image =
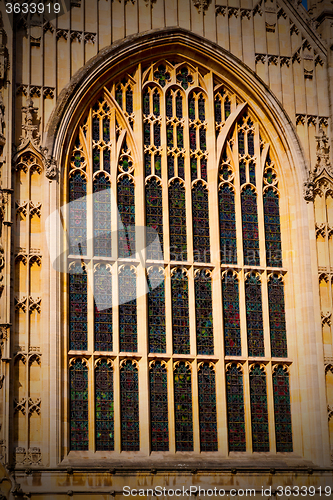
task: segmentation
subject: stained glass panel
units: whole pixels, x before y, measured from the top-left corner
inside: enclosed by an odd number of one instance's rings
[[[162,197],[162,188],[156,179],[152,178],[146,185],[146,224],[147,230],[146,237],[147,259],[157,259],[162,249],[163,254],[163,220]],[[159,242],[155,242],[156,236],[156,231],[159,238]],[[154,228],[153,232],[149,232],[149,228]]]
[[[168,178],[170,179],[175,176],[174,173],[174,157],[173,155],[169,155],[167,158],[168,168]]]
[[[225,264],[237,264],[237,247],[236,230],[235,207],[234,193],[232,187],[224,183],[219,190],[219,212],[220,234],[220,242],[221,262]]]
[[[175,354],[190,354],[189,314],[188,291],[188,279],[185,273],[181,269],[177,269],[172,276],[171,280],[172,296],[172,316],[173,338],[173,350]]]
[[[183,127],[181,125],[177,125],[177,146],[180,150],[181,149],[184,147],[183,136]]]
[[[95,351],[113,351],[112,332],[112,277],[110,265],[102,264],[98,264],[95,270],[94,275],[94,320],[95,342]]]
[[[95,415],[96,437],[96,450],[114,450],[114,404],[113,381],[113,372],[112,367],[108,364],[106,360],[102,360],[95,369]]]
[[[173,125],[168,125],[167,128],[167,146],[171,148],[172,148],[174,144],[173,133]]]
[[[213,317],[212,312],[212,282],[209,273],[205,270],[201,270],[195,274],[195,304],[196,326],[197,354],[214,355]]]
[[[183,117],[182,99],[182,95],[178,92],[176,96],[176,116],[179,120],[180,119]]]
[[[120,404],[121,412],[121,447],[122,451],[139,451],[140,447],[139,422],[139,403],[138,380],[138,371],[135,365],[131,361],[127,361],[122,367],[120,373]]]
[[[89,425],[88,410],[88,371],[81,359],[76,359],[70,369],[70,450],[88,450],[88,429]]]
[[[160,97],[159,93],[157,89],[155,89],[153,93],[153,113],[156,117],[160,116]]]
[[[242,371],[236,364],[233,364],[228,367],[226,375],[227,399],[228,436],[229,451],[246,451],[245,417],[244,412],[243,378]]]
[[[109,142],[110,140],[110,121],[108,117],[105,117],[103,120],[103,138],[104,142]]]
[[[279,197],[273,188],[268,188],[264,193],[263,199],[264,207],[265,238],[266,246],[266,256],[267,266],[276,267],[282,267],[282,258],[281,235],[280,223],[279,204]]]
[[[148,115],[150,114],[150,96],[148,87],[147,86],[144,90],[143,95],[143,114],[147,116]]]
[[[126,91],[126,110],[129,115],[133,113],[133,93],[131,88],[129,86]]]
[[[210,262],[210,246],[209,223],[208,193],[208,189],[200,181],[193,186],[192,191],[193,237],[193,249],[194,261],[199,262]]]
[[[150,122],[146,121],[145,123],[144,121],[144,145],[146,146],[150,146]]]
[[[150,176],[152,172],[151,171],[151,157],[150,153],[146,153],[145,156],[145,175],[146,177]]]
[[[205,128],[201,127],[199,130],[200,146],[201,151],[206,151],[206,132]]]
[[[248,356],[264,356],[264,345],[263,322],[261,291],[261,284],[259,276],[252,273],[247,278],[245,284],[246,313],[247,327],[248,351]]]
[[[94,141],[99,141],[100,137],[100,130],[99,125],[100,127],[100,121],[98,116],[96,117],[94,117],[92,121],[92,137]]]
[[[256,193],[248,186],[241,193],[242,222],[243,238],[244,263],[247,265],[253,265],[260,266],[259,241],[257,206],[257,200]]]
[[[167,379],[167,370],[159,360],[150,369],[150,402],[151,424],[151,451],[169,451],[168,412],[168,402]]]
[[[254,162],[250,162],[249,167],[249,173],[250,183],[254,185],[255,187],[256,183],[256,177],[255,164]]]
[[[183,178],[181,179],[185,180],[185,176],[184,161],[184,157],[182,156],[178,156],[177,160],[178,164],[178,177]]]
[[[76,263],[73,267],[73,264],[70,269],[69,280],[69,338],[70,350],[87,350],[88,343],[87,340],[87,275],[86,271],[82,268],[81,263]]]
[[[177,80],[182,86],[185,90],[188,88],[189,84],[191,84],[193,83],[193,79],[191,75],[186,67],[183,67],[180,72],[180,73],[177,74]]]
[[[186,214],[185,189],[179,180],[175,180],[169,188],[169,217],[170,239],[170,259],[180,261],[187,260],[186,222]]]
[[[172,95],[170,90],[168,90],[166,94],[166,115],[168,118],[172,118],[173,114],[172,103]]]
[[[216,96],[215,99],[215,120],[217,124],[220,124],[222,121],[221,101],[221,100],[219,96]]]
[[[198,104],[199,120],[201,121],[205,121],[205,101],[203,97],[201,95],[198,100]]]
[[[204,156],[202,159],[201,157],[200,164],[201,174],[201,178],[207,182],[207,160]]]
[[[191,181],[193,181],[197,179],[197,158],[195,157],[191,157],[190,163],[191,173]]]
[[[119,179],[117,187],[117,193],[118,211],[121,223],[123,227],[119,227],[118,232],[118,257],[128,257],[135,253],[135,192],[133,180],[129,176],[124,176]]]
[[[111,183],[104,174],[100,174],[93,180],[93,189],[94,193],[93,200],[94,228],[94,256],[111,256]]]
[[[284,290],[284,284],[278,275],[273,275],[270,279],[268,283],[269,314],[270,322],[271,353],[272,357],[287,357],[287,347],[286,330],[285,313]]]
[[[274,405],[275,423],[276,445],[276,452],[293,452],[291,416],[289,382],[289,376],[287,370],[284,370],[283,366],[279,365],[275,370],[273,374],[273,383]]]
[[[244,133],[243,131],[239,131],[238,134],[238,150],[240,155],[244,155],[245,153],[244,135]]]
[[[224,102],[224,106],[225,120],[230,116],[231,112],[231,104],[229,99],[227,97]]]
[[[189,119],[191,120],[195,120],[195,100],[192,94],[189,98],[188,102],[189,110]]]
[[[189,132],[190,136],[190,149],[194,151],[196,150],[196,128],[194,126],[190,126]]]
[[[268,417],[267,402],[266,379],[266,375],[263,369],[261,369],[259,365],[255,365],[250,372],[250,389],[251,411],[252,433],[252,448],[254,452],[269,452],[269,438]]]
[[[117,102],[121,109],[123,107],[122,102],[122,89],[120,85],[118,87],[117,85],[116,92],[116,100]]]
[[[248,153],[251,157],[252,156],[254,155],[254,136],[252,132],[248,132],[247,138],[248,140]]]
[[[120,344],[120,352],[137,352],[137,315],[136,292],[136,275],[134,270],[129,267],[124,267],[119,274],[119,322]]]
[[[184,362],[180,362],[174,371],[174,389],[175,411],[175,429],[176,451],[193,451],[193,427],[192,404],[192,395],[191,372],[189,367]]]
[[[240,162],[239,165],[240,184],[241,185],[245,184],[246,182],[246,164],[244,162]]]
[[[158,147],[162,144],[161,143],[160,124],[156,122],[154,124],[154,144],[157,148]]]
[[[163,65],[159,65],[158,69],[159,70],[155,71],[154,76],[159,82],[159,83],[163,88],[166,84],[170,79],[170,74],[166,71],[166,67]]]
[[[222,284],[223,312],[224,335],[225,356],[241,356],[241,342],[240,321],[239,298],[239,289],[237,276],[236,278],[231,271],[223,275]]]
[[[155,175],[161,177],[161,156],[159,154],[155,154]]]
[[[216,399],[215,374],[214,369],[207,363],[203,363],[198,372],[198,385],[199,407],[200,442],[200,450],[204,452],[218,451],[217,426]]]
[[[148,320],[149,342],[149,352],[154,353],[166,353],[166,342],[165,297],[165,285],[163,272],[157,268],[149,269],[148,278],[149,293],[148,296]]]
[[[110,175],[110,150],[108,149],[104,149],[103,152],[103,167],[104,171],[108,172]]]
[[[75,255],[82,253],[82,255],[86,255],[87,251],[87,216],[86,197],[87,191],[86,180],[84,176],[81,172],[74,172],[69,179],[69,230],[70,244],[69,253]]]

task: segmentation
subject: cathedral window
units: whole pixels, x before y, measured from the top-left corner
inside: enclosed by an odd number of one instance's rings
[[[149,352],[154,353],[166,353],[166,331],[165,308],[165,292],[164,273],[163,268],[153,267],[148,268],[148,283],[149,287],[148,302],[148,318],[149,340]]]

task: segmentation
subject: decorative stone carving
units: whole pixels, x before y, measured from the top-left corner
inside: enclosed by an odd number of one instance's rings
[[[287,14],[285,12],[282,8],[279,8],[277,13],[277,17],[278,19],[282,17],[285,19],[287,18]]]
[[[76,41],[81,42],[83,38],[83,33],[80,31],[73,31],[70,33],[70,37],[71,41],[73,41],[78,40]]]
[[[333,407],[329,405],[327,405],[328,419],[329,421],[333,415]]]
[[[55,28],[51,22],[49,21],[48,21],[44,23],[43,28],[44,33],[45,33],[49,31],[52,33],[54,32]]]
[[[313,70],[308,70],[304,68],[304,78],[307,79],[313,79]]]
[[[249,9],[241,9],[240,12],[242,20],[243,18],[247,18],[249,21],[251,18],[251,10]]]
[[[49,98],[53,99],[54,97],[54,88],[52,87],[44,87],[43,90],[43,97],[45,98]]]
[[[331,319],[332,313],[328,311],[324,313],[322,311],[321,313],[321,317],[322,325],[327,324],[329,327],[331,324]]]
[[[20,146],[23,147],[31,142],[35,145],[39,145],[39,135],[37,134],[38,126],[39,125],[33,124],[34,115],[38,112],[38,108],[34,106],[30,95],[27,99],[27,106],[22,107],[22,111],[25,115],[25,124],[21,126],[25,133],[25,137],[21,137],[21,142]]]
[[[58,29],[57,28],[56,35],[57,40],[61,39],[59,38],[64,38],[66,41],[68,38],[68,32],[69,34],[68,30]]]
[[[314,197],[314,183],[310,181],[308,181],[304,183],[303,190],[303,195],[305,200],[308,201],[313,201]]]
[[[266,22],[265,24],[266,26],[266,32],[270,32],[275,33],[276,25],[276,23],[272,24],[270,24]]]
[[[277,65],[278,63],[278,58],[279,60],[278,56],[273,55],[269,55],[268,58],[268,65]]]
[[[48,179],[52,180],[56,178],[58,170],[57,166],[57,162],[55,158],[51,157],[50,157],[46,159],[45,166],[45,174]]]
[[[14,399],[14,413],[21,412],[24,416],[26,413],[26,406],[27,400],[26,398],[22,398],[19,402],[17,399]]]
[[[95,33],[85,33],[84,36],[84,42],[86,43],[90,43],[95,44],[97,38],[97,34]]]
[[[225,16],[227,11],[227,8],[225,6],[221,6],[219,5],[215,7],[215,14],[216,16],[220,15]]]
[[[7,79],[7,73],[9,68],[9,64],[8,51],[6,46],[7,36],[5,31],[3,27],[2,16],[1,14],[0,23],[0,83],[3,87]]]
[[[35,310],[39,313],[40,313],[41,309],[41,297],[34,298],[30,296],[29,299],[29,311],[31,312]]]
[[[320,223],[316,223],[315,226],[316,231],[316,235],[317,237],[320,236],[325,237],[326,231],[326,224],[324,223],[318,224]]]
[[[211,2],[211,0],[192,0],[194,5],[197,9],[199,13],[204,11],[207,10],[208,7]]]
[[[5,262],[4,249],[1,243],[0,244],[0,297],[1,297],[4,287],[3,280],[4,282],[4,278],[3,271],[5,266]]]
[[[229,18],[233,16],[236,18],[238,17],[239,13],[239,9],[237,8],[229,7],[228,10],[228,16]]]
[[[292,35],[294,32],[297,36],[299,33],[299,31],[295,24],[290,20],[290,34]]]
[[[2,146],[4,145],[6,140],[5,137],[4,133],[5,129],[5,117],[4,119],[5,112],[5,108],[2,96],[0,92],[0,145]]]
[[[292,61],[293,63],[297,62],[300,63],[301,61],[300,50],[302,49],[298,49],[294,54],[292,57]]]
[[[308,126],[312,126],[311,125],[315,126],[317,122],[317,117],[313,115],[307,115],[307,120]]]
[[[296,117],[296,125],[300,125],[298,124],[304,125],[305,123],[305,121],[306,115],[301,114],[297,114]]]
[[[35,412],[39,415],[40,415],[40,413],[41,399],[39,398],[38,397],[36,401],[34,401],[30,398],[29,397],[28,404],[28,410],[29,414],[31,414]]]
[[[253,14],[254,16],[258,14],[261,16],[263,15],[262,6],[262,0],[260,0],[256,5],[253,10]]]
[[[330,161],[330,152],[329,139],[321,127],[317,136],[316,135],[317,148],[316,152],[317,160],[314,170],[314,175],[320,175],[325,168],[332,176],[333,172],[331,168]]]
[[[15,310],[20,311],[18,310],[23,310],[21,311],[26,312],[27,302],[27,297],[25,296],[21,298],[15,297],[14,300]]]
[[[265,63],[266,61],[266,56],[267,58],[266,54],[255,54],[255,62],[258,63],[258,62]]]
[[[285,57],[280,57],[280,63],[281,67],[285,65],[288,67],[290,66],[290,62],[291,58],[289,57],[283,56]]]

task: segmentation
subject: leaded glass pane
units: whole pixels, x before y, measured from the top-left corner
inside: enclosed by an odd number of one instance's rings
[[[155,175],[159,177],[161,177],[161,155],[157,154],[155,154]]]
[[[241,193],[242,223],[243,237],[244,265],[253,265],[260,266],[259,241],[258,223],[257,206],[257,200],[256,193],[248,186]]]
[[[205,180],[207,183],[207,159],[203,157],[202,159],[201,157],[200,163],[201,175],[201,179]]]
[[[126,110],[129,115],[132,114],[133,110],[133,93],[131,88],[129,86],[126,91]]]
[[[69,338],[70,350],[87,350],[88,346],[87,337],[87,274],[85,270],[81,265],[81,263],[76,263],[70,266],[69,281]]]
[[[146,146],[150,146],[150,122],[144,122],[144,145]]]
[[[110,121],[108,117],[107,117],[103,119],[103,138],[104,142],[109,142],[110,140]]]
[[[170,179],[175,176],[174,169],[174,157],[173,155],[169,155],[167,158],[168,168],[168,178]]]
[[[226,377],[227,401],[228,434],[229,451],[246,451],[245,417],[244,410],[243,376],[240,368],[234,363],[228,366]]]
[[[74,172],[71,176],[69,182],[69,230],[70,244],[69,253],[75,255],[82,253],[82,255],[86,255],[87,251],[87,209],[86,204],[87,202],[86,197],[87,191],[86,180],[82,172]]]
[[[254,136],[252,132],[248,132],[248,137],[247,135],[248,143],[248,153],[251,157],[252,156],[254,155]]]
[[[177,160],[178,164],[178,177],[179,177],[184,180],[185,180],[185,174],[184,161],[184,157],[182,156],[178,156]]]
[[[191,120],[195,120],[195,100],[193,96],[190,96],[188,101],[189,113],[189,119]]]
[[[197,179],[197,158],[195,157],[191,157],[190,165],[191,171],[191,181],[193,181]]]
[[[199,130],[200,147],[201,151],[206,151],[206,132],[205,128],[201,127]]]
[[[217,124],[220,124],[222,121],[221,101],[221,100],[219,96],[216,96],[215,99],[215,120]]]
[[[98,116],[92,119],[92,135],[93,141],[99,141],[100,137],[100,121]]]
[[[196,150],[196,128],[194,126],[190,126],[189,132],[190,136],[190,149],[194,151]]]
[[[150,153],[146,153],[144,159],[145,157],[145,175],[146,177],[151,175],[151,157]]]
[[[185,189],[179,180],[175,180],[169,188],[169,219],[170,241],[170,256],[171,260],[183,261],[187,260],[186,226],[186,218]]]
[[[134,182],[129,176],[124,176],[119,179],[117,187],[118,205],[118,210],[120,221],[118,232],[118,257],[129,257],[135,253],[135,201]]]
[[[93,196],[94,224],[94,252],[95,256],[111,256],[111,183],[103,174],[99,174],[94,180],[93,184],[94,198]]]
[[[193,186],[192,191],[193,237],[193,247],[194,261],[199,262],[210,262],[210,246],[209,223],[208,193],[208,189],[200,181]]]
[[[146,241],[147,255],[147,259],[158,259],[162,250],[163,254],[163,219],[162,196],[162,188],[159,183],[155,178],[151,178],[146,185],[146,216],[147,236]],[[156,232],[158,235],[159,241],[156,241]],[[155,231],[149,231],[149,228],[153,228]]]
[[[289,378],[289,375],[286,368],[285,370],[281,364],[275,370],[273,374],[273,383],[274,405],[275,424],[276,444],[276,452],[293,452],[291,416],[290,403]]]
[[[119,276],[119,322],[120,344],[120,352],[137,352],[137,321],[136,288],[136,272],[128,266],[121,269]]]
[[[149,352],[154,353],[162,353],[166,352],[166,331],[165,308],[165,284],[163,271],[157,268],[149,269],[148,278],[149,293],[148,296],[148,320],[149,342]]]
[[[203,363],[198,372],[198,384],[199,406],[200,443],[200,449],[202,452],[209,451],[218,451],[217,426],[216,401],[215,372],[213,368],[207,363]]]
[[[240,181],[240,185],[245,184],[246,182],[246,164],[244,162],[240,162],[239,167]]]
[[[189,84],[191,84],[193,83],[193,79],[191,75],[186,67],[183,67],[180,72],[180,73],[177,74],[177,80],[182,86],[185,90],[188,88]]]
[[[159,83],[163,88],[166,84],[170,79],[170,74],[166,71],[166,67],[163,65],[159,65],[158,69],[159,70],[155,71],[154,76],[159,82]]]
[[[110,174],[110,150],[108,149],[104,149],[103,152],[103,167],[104,171],[105,171]]]
[[[247,327],[248,351],[248,356],[264,356],[264,344],[263,321],[261,290],[261,284],[259,276],[251,273],[247,278],[245,284],[246,313]]]
[[[154,144],[157,148],[158,147],[162,144],[161,143],[160,124],[156,122],[154,124]]]
[[[182,104],[182,95],[178,92],[176,96],[176,116],[179,120],[180,119],[183,117]]]
[[[266,375],[263,368],[256,364],[250,372],[250,390],[251,412],[252,434],[252,448],[254,452],[269,452],[269,438],[268,415],[267,402],[266,379]]]
[[[241,340],[240,323],[239,300],[239,287],[237,278],[231,271],[223,275],[222,284],[223,310],[225,355],[230,356],[241,356]]]
[[[243,131],[239,131],[238,134],[238,150],[240,155],[244,155],[245,153],[244,135],[244,133]]]
[[[273,275],[270,279],[268,283],[269,314],[270,324],[271,352],[272,357],[287,357],[287,351],[286,328],[285,315],[284,292],[284,283],[277,275]]]
[[[96,441],[96,450],[114,450],[114,403],[113,380],[113,370],[106,360],[101,360],[95,370],[95,413]]]
[[[70,413],[71,417],[70,432],[70,450],[88,450],[88,429],[89,425],[88,412],[88,370],[84,363],[79,359],[75,360],[70,369]]]
[[[172,148],[174,144],[173,133],[173,125],[168,125],[167,128],[167,146],[171,148]]]
[[[263,199],[264,207],[265,238],[266,246],[266,256],[267,266],[276,267],[282,267],[282,259],[281,236],[280,224],[279,203],[279,197],[273,188],[268,188],[264,193]]]
[[[172,103],[172,95],[170,90],[168,90],[166,94],[166,115],[168,118],[172,118],[173,114]]]
[[[138,379],[138,371],[135,365],[130,361],[126,361],[124,365],[121,367],[120,376],[121,429],[121,447],[122,451],[139,451],[140,447],[139,422],[139,402]]]
[[[237,264],[237,247],[236,230],[235,207],[234,193],[232,187],[224,183],[219,190],[219,211],[220,233],[220,242],[221,262],[225,264]]]
[[[196,325],[197,353],[199,354],[214,355],[213,321],[212,310],[212,282],[208,271],[202,270],[195,273],[195,303]]]
[[[249,167],[249,173],[250,183],[254,185],[255,187],[256,183],[256,177],[255,164],[254,162],[250,162]]]
[[[143,93],[143,114],[145,115],[149,115],[150,113],[150,98],[149,91],[148,87],[146,87]]]
[[[174,371],[174,389],[175,411],[175,429],[176,451],[193,451],[193,427],[192,404],[192,395],[191,372],[190,368],[183,362],[180,362],[176,367]]]
[[[113,351],[112,332],[112,282],[112,276],[110,266],[109,264],[97,264],[94,274],[94,320],[95,342],[95,351]]]
[[[150,402],[151,424],[151,447],[152,451],[169,451],[168,412],[168,402],[167,379],[167,371],[165,366],[158,360],[150,369]]]
[[[117,102],[121,109],[122,107],[122,89],[120,85],[118,85],[116,89],[116,100]]]
[[[198,106],[199,120],[201,121],[205,121],[205,101],[203,97],[201,95],[198,100]]]
[[[177,146],[180,150],[181,149],[184,147],[183,132],[183,127],[181,125],[177,125]]]
[[[157,89],[155,89],[153,93],[153,113],[156,117],[160,116],[160,97],[159,93]]]
[[[229,99],[227,97],[224,102],[224,106],[225,120],[230,116],[231,112],[231,104]]]
[[[173,352],[176,354],[189,354],[190,352],[189,314],[188,291],[188,279],[186,273],[179,269],[177,269],[172,275],[171,281],[172,295],[172,317],[173,339]]]

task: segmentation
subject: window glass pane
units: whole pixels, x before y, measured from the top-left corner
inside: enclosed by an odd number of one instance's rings
[[[228,434],[229,451],[246,451],[245,425],[244,406],[243,383],[242,369],[235,364],[230,364],[227,370],[226,377],[227,399]]]
[[[273,188],[268,188],[264,193],[264,213],[265,231],[266,253],[267,266],[276,267],[282,267],[282,259],[281,236],[280,224],[279,203],[279,199],[278,195]]]
[[[191,371],[189,367],[184,362],[180,362],[174,371],[174,388],[175,410],[175,427],[176,451],[193,451],[193,427],[192,404],[192,394]]]
[[[289,387],[289,375],[286,368],[284,369],[282,365],[279,365],[273,373],[273,382],[274,404],[275,423],[276,443],[276,452],[293,452],[291,419],[290,400]]]
[[[213,323],[212,308],[212,285],[211,278],[208,271],[202,270],[195,273],[195,302],[196,324],[197,353],[200,354],[214,355]]]
[[[132,179],[128,176],[124,176],[119,179],[117,187],[118,203],[118,210],[120,221],[119,220],[118,239],[118,257],[129,257],[135,253],[135,203],[134,184]]]
[[[86,187],[86,182],[85,178],[81,172],[74,172],[70,178],[69,185],[69,230],[70,244],[69,253],[76,255],[87,255],[87,211],[86,202],[87,204],[86,195],[87,194]]]
[[[126,361],[124,365],[121,367],[120,376],[120,383],[121,435],[121,447],[122,451],[139,451],[140,447],[139,424],[139,403],[138,380],[138,371],[135,365],[130,361]]]
[[[231,271],[223,275],[222,284],[223,310],[224,336],[225,350],[225,355],[230,356],[241,356],[241,339],[240,324],[239,301],[239,290],[237,277]]]
[[[97,256],[111,256],[111,183],[103,174],[99,174],[94,180],[93,185],[94,195],[93,199],[94,221],[94,254]]]
[[[87,337],[87,274],[81,264],[82,263],[72,263],[69,268],[69,334],[70,350],[87,350],[88,346]]]
[[[285,318],[284,291],[284,284],[281,278],[277,275],[273,275],[270,279],[268,283],[269,314],[270,322],[271,353],[272,357],[287,357],[286,323]]]
[[[134,270],[127,266],[121,269],[119,276],[119,322],[120,344],[120,351],[125,352],[137,352],[137,317],[136,294],[136,275]]]
[[[169,451],[168,419],[168,402],[167,379],[167,370],[159,360],[150,369],[150,401],[151,423],[151,447],[152,451]]]
[[[112,367],[108,364],[106,360],[101,360],[95,370],[95,407],[96,445],[96,450],[114,450],[114,407],[113,384],[113,372]]]
[[[148,320],[149,342],[149,352],[154,353],[166,353],[166,332],[165,309],[165,287],[163,271],[156,268],[152,269],[149,269],[148,276],[148,284],[149,288],[148,299]]]
[[[237,264],[237,247],[236,230],[235,207],[234,193],[232,188],[229,185],[225,184],[219,188],[219,211],[220,233],[220,258],[222,263],[227,264]]]
[[[210,367],[208,363],[203,363],[198,372],[198,383],[199,405],[200,444],[201,451],[217,451],[218,447],[217,432],[216,398],[215,377],[215,373],[213,367]]]
[[[265,452],[269,451],[269,439],[268,416],[267,402],[266,381],[266,375],[263,368],[256,364],[250,372],[250,390],[251,410],[252,432],[252,447],[254,452]]]
[[[189,316],[188,297],[188,279],[186,273],[179,269],[177,269],[172,275],[171,281],[172,295],[172,316],[173,338],[173,350],[175,354],[190,354]]]
[[[192,187],[192,201],[193,235],[193,249],[194,261],[199,262],[210,262],[210,245],[209,222],[208,193],[208,189],[200,181]]]
[[[88,371],[86,366],[81,360],[76,359],[70,369],[70,413],[71,417],[70,440],[70,450],[88,450],[88,428],[89,424],[88,415]]]
[[[94,272],[94,319],[95,341],[95,351],[113,351],[112,332],[112,278],[111,269],[109,264],[100,264],[102,263],[96,265]]]
[[[244,265],[253,265],[260,266],[259,241],[258,225],[257,204],[257,200],[256,193],[252,191],[248,185],[241,193],[241,198],[243,239]]]
[[[170,259],[180,261],[187,260],[186,226],[186,218],[185,189],[180,182],[181,181],[175,180],[169,188],[169,217],[170,239]]]
[[[248,346],[248,356],[264,356],[264,345],[263,322],[261,291],[261,283],[259,277],[252,273],[247,278],[245,284],[246,314]]]

